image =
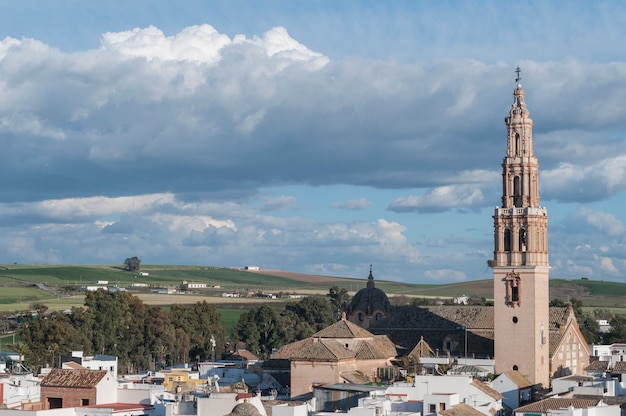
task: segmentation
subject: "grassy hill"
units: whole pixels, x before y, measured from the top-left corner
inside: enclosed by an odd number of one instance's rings
[[[352,294],[365,286],[367,280],[327,276],[320,276],[269,270],[256,272],[229,268],[155,265],[142,265],[141,271],[150,274],[145,276],[125,271],[119,265],[77,266],[4,265],[0,267],[0,310],[24,310],[32,302],[42,302],[54,310],[82,304],[82,293],[78,290],[81,286],[94,285],[99,281],[108,281],[110,285],[117,285],[132,290],[133,283],[147,284],[151,287],[178,286],[183,280],[206,283],[214,288],[197,294],[208,298],[226,300],[220,296],[225,291],[257,291],[277,293],[316,293],[325,294],[332,285],[345,288]],[[550,279],[550,298],[570,299],[575,298],[582,300],[585,307],[619,308],[626,305],[626,284],[582,279],[573,280]],[[465,295],[475,298],[491,299],[493,295],[493,283],[491,279],[486,279],[450,284],[414,284],[376,280],[376,286],[384,290],[389,296],[428,297],[450,298]],[[161,295],[163,304],[175,303],[170,295]],[[177,297],[176,301],[180,302],[193,299],[189,297]],[[237,304],[241,300],[229,299],[226,304]],[[152,299],[152,304],[160,301]]]

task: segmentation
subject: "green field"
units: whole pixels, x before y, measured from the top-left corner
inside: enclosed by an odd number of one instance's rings
[[[4,288],[0,293],[0,310],[6,311],[25,310],[34,302],[45,303],[50,309],[61,310],[82,304],[83,294],[78,288],[87,285],[94,285],[99,281],[108,281],[110,285],[125,287],[133,293],[138,292],[132,285],[136,283],[146,284],[152,287],[176,287],[184,280],[202,282],[215,288],[197,293],[208,298],[220,297],[223,291],[257,291],[277,293],[327,293],[331,286],[344,287],[352,294],[366,286],[366,279],[333,277],[325,279],[315,275],[308,279],[299,279],[255,273],[236,269],[213,267],[142,265],[141,272],[148,272],[149,277],[125,271],[119,265],[79,266],[5,265],[0,267],[0,285]],[[615,309],[626,308],[626,284],[622,283],[582,279],[569,280],[551,278],[550,283],[550,298],[559,298],[566,301],[575,298],[582,300],[585,307],[598,307]],[[380,280],[376,279],[376,287],[383,289],[391,299],[395,296],[442,298],[448,298],[466,295],[476,299],[491,299],[493,295],[493,281],[489,279],[438,285],[413,284]],[[218,307],[224,310],[225,319],[234,320],[245,307],[238,305],[239,301],[234,299],[228,302],[236,306],[225,307],[222,303]],[[163,303],[168,305],[167,296],[163,296]],[[148,287],[144,292],[150,292]]]

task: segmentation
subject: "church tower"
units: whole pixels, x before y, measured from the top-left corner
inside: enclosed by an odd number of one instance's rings
[[[494,259],[488,261],[494,272],[494,352],[496,374],[516,369],[531,382],[548,388],[550,379],[549,354],[549,274],[548,251],[548,218],[546,208],[540,206],[538,179],[538,162],[533,150],[532,130],[533,124],[524,100],[525,94],[520,82],[520,69],[517,68],[516,87],[513,94],[514,98],[509,115],[505,120],[508,135],[506,155],[502,163],[502,206],[495,208],[494,221]]]

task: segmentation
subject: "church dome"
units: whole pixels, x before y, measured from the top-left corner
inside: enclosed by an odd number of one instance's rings
[[[360,290],[355,294],[347,308],[347,314],[351,315],[357,312],[361,312],[367,315],[371,315],[376,311],[381,311],[386,314],[390,311],[391,307],[390,301],[384,291],[375,287],[371,267],[366,288]]]

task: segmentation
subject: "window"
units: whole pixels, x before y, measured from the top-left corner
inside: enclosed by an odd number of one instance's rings
[[[436,405],[434,404],[429,404],[429,413],[435,413],[436,411]]]
[[[504,251],[512,251],[511,242],[511,230],[507,228],[504,232]]]
[[[509,272],[504,279],[506,286],[506,304],[513,307],[521,305],[521,279],[518,273],[513,272]]]
[[[514,179],[514,206],[517,207],[522,207],[522,198],[520,184],[520,180],[519,176],[515,176]]]
[[[53,409],[62,408],[63,406],[63,399],[61,398],[57,398],[49,397],[48,400],[49,409]]]
[[[81,400],[81,406],[88,406],[89,404],[89,399],[83,398]]]
[[[519,233],[519,247],[520,251],[526,251],[527,241],[527,234],[526,230],[522,228]]]

